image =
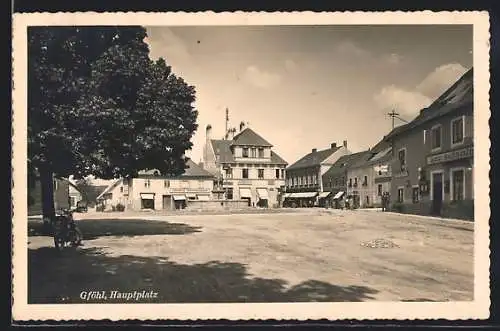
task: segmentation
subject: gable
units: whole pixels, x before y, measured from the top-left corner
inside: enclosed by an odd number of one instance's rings
[[[245,128],[245,129],[236,135],[233,139],[231,145],[257,146],[264,147],[272,147],[272,144],[271,144],[261,136],[251,129],[249,128]]]

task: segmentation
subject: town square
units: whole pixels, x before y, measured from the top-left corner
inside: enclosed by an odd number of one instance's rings
[[[131,317],[136,312],[152,313],[145,304],[171,304],[185,313],[192,307],[209,314],[212,304],[229,305],[212,308],[237,318],[237,307],[248,313],[247,317],[268,316],[266,308],[252,316],[253,304],[284,303],[297,310],[301,304],[367,303],[422,304],[422,314],[440,313],[432,304],[478,305],[473,309],[448,307],[450,314],[484,311],[486,279],[478,270],[487,270],[488,201],[487,156],[488,139],[483,67],[479,61],[477,29],[469,24],[383,24],[284,24],[186,25],[181,21],[171,25],[155,20],[138,25],[140,14],[134,24],[90,25],[78,20],[73,25],[31,26],[25,30],[27,88],[25,109],[28,115],[17,124],[26,126],[15,158],[19,164],[15,222],[18,263],[26,263],[26,271],[17,275],[16,282],[24,307],[62,307],[61,311],[94,309],[100,317],[125,305]],[[328,306],[317,311],[311,306],[301,317],[313,312],[331,317]]]

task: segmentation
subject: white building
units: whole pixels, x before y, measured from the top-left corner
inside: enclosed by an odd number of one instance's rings
[[[223,190],[223,198],[230,200],[246,200],[249,206],[272,207],[278,206],[281,198],[280,190],[285,184],[285,170],[287,163],[273,149],[273,145],[251,129],[240,124],[240,131],[232,138],[217,140],[211,137],[212,128],[209,124],[206,128],[206,139],[203,164],[205,169],[217,178],[215,188]]]

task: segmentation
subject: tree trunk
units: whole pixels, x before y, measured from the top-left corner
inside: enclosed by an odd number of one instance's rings
[[[41,188],[42,206],[43,220],[44,224],[43,225],[46,232],[50,231],[50,220],[54,219],[55,213],[54,198],[54,194],[53,173],[48,169],[44,167],[40,167],[40,180]]]

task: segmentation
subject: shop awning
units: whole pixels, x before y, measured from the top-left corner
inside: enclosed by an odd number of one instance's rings
[[[282,196],[285,198],[289,198],[290,197],[292,193],[286,193]]]
[[[208,195],[198,195],[198,200],[201,200],[206,201],[210,200],[210,196]]]
[[[243,198],[250,198],[252,197],[251,190],[248,188],[240,188],[240,197]]]
[[[341,191],[339,191],[334,197],[334,199],[338,199],[342,197],[343,196],[345,192]]]
[[[188,193],[186,194],[187,198],[190,198],[195,199],[196,198],[196,194],[192,193]]]
[[[292,193],[290,197],[291,198],[312,198],[317,196],[318,192],[299,192],[297,193]]]
[[[268,193],[267,189],[263,189],[259,188],[257,190],[258,197],[261,199],[268,199],[269,197],[268,198]]]
[[[141,199],[152,200],[154,200],[154,193],[140,193]]]
[[[173,198],[175,201],[179,201],[186,200],[186,196],[182,195],[174,195]]]
[[[331,193],[332,192],[322,192],[319,194],[319,198],[324,198],[328,197]]]

